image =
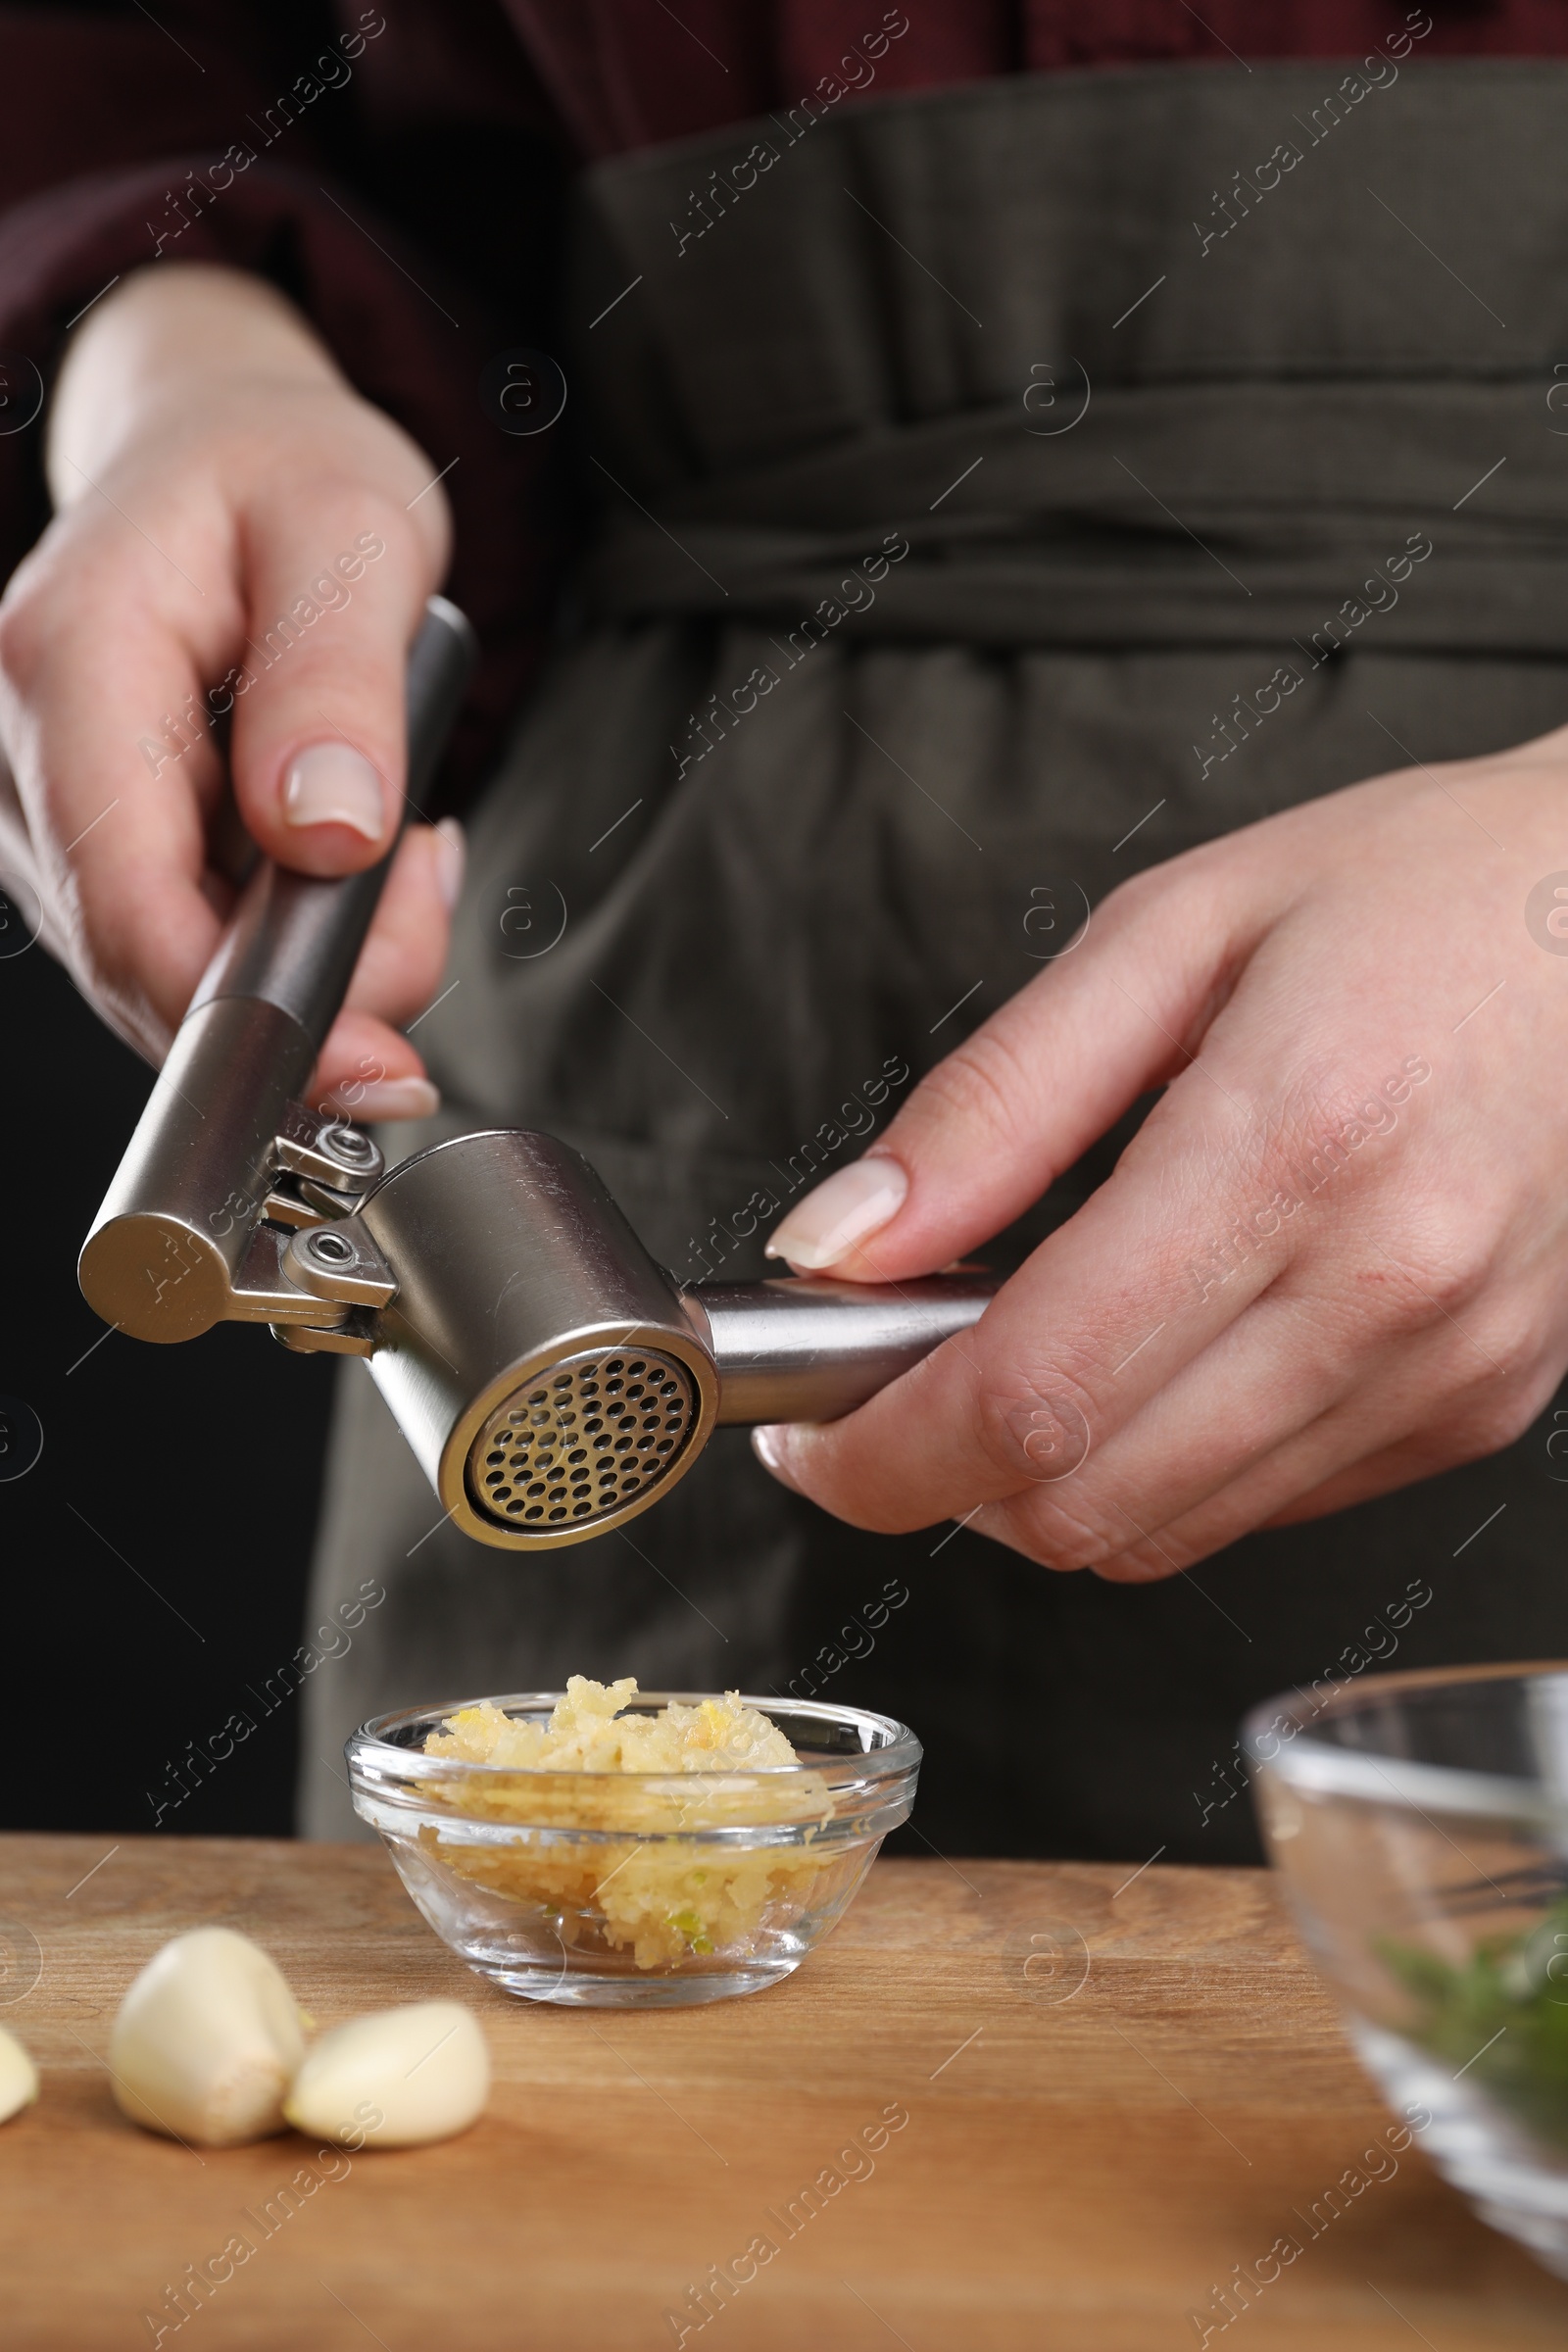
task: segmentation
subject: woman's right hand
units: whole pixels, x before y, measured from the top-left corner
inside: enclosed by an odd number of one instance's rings
[[[270,858],[311,875],[344,875],[375,863],[398,828],[405,781],[404,676],[407,648],[447,562],[451,523],[434,464],[390,418],[356,395],[300,316],[265,282],[220,268],[161,263],[126,279],[77,326],[52,406],[47,456],[56,514],[0,600],[0,740],[13,779],[0,795],[0,872],[32,885],[43,905],[43,936],[104,1018],[153,1061],[162,1060],[235,897],[227,772],[242,826]],[[436,992],[464,860],[461,830],[452,822],[406,833],[347,999],[320,1056],[312,1096],[362,1118],[426,1116],[437,1101],[415,1049],[398,1032]],[[227,770],[212,732],[207,696],[233,708]]]

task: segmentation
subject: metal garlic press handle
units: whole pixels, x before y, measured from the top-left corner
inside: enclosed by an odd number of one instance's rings
[[[686,1304],[703,1309],[719,1377],[718,1424],[754,1425],[777,1421],[830,1421],[851,1412],[948,1340],[976,1323],[998,1289],[997,1277],[978,1272],[952,1274],[876,1287],[829,1279],[778,1279],[746,1286],[700,1285],[684,1294]]]
[[[325,881],[261,861],[248,880],[221,941],[187,1008],[186,1021],[214,1001],[242,999],[266,1004],[288,1014],[309,1041],[314,1061],[343,1002],[398,846],[397,839],[379,863],[355,875]],[[476,643],[466,618],[448,600],[433,595],[410,651],[406,675],[408,805],[417,799],[432,775],[472,668]]]
[[[104,1320],[137,1339],[172,1343],[197,1336],[221,1320],[341,1319],[341,1304],[305,1302],[280,1264],[275,1229],[260,1220],[280,1168],[340,1194],[344,1208],[380,1174],[381,1158],[371,1140],[344,1122],[309,1112],[298,1102],[348,986],[396,850],[359,875],[326,881],[285,871],[265,859],[251,874],[218,952],[199,985],[81,1253],[77,1274],[84,1297]],[[445,599],[433,596],[410,652],[407,677],[408,799],[416,801],[429,780],[471,670],[475,642],[465,616]]]

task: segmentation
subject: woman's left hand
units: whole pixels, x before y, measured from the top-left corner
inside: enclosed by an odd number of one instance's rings
[[[771,1247],[798,1269],[893,1284],[960,1259],[1020,1215],[1146,1089],[1166,1089],[1107,1181],[1007,1282],[980,1322],[841,1423],[758,1432],[760,1458],[783,1480],[854,1525],[894,1532],[957,1518],[1046,1565],[1142,1581],[1184,1568],[1252,1530],[1335,1510],[1505,1446],[1544,1409],[1568,1364],[1568,729],[1498,757],[1386,775],[1249,827],[1138,876],[1096,907],[1086,934],[932,1072],[862,1160],[831,1177],[786,1218]]]

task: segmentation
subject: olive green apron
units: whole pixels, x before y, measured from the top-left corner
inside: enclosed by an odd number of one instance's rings
[[[1568,68],[1407,63],[1367,72],[1327,65],[1020,77],[825,115],[782,117],[597,168],[586,182],[569,420],[603,517],[551,665],[477,813],[446,997],[418,1033],[446,1102],[438,1121],[386,1139],[400,1153],[480,1123],[542,1125],[585,1151],[658,1254],[684,1278],[756,1274],[768,1229],[808,1182],[854,1157],[930,1065],[1038,970],[1115,883],[1200,841],[1388,767],[1501,749],[1568,719],[1568,421],[1551,397],[1557,353],[1568,371]],[[1391,1665],[1561,1651],[1563,1489],[1541,1428],[1507,1454],[1314,1525],[1252,1537],[1192,1574],[1147,1589],[1048,1572],[951,1527],[894,1540],[850,1531],[775,1486],[724,1431],[682,1487],[628,1530],[526,1565],[451,1531],[361,1367],[344,1369],[314,1592],[318,1616],[366,1584],[384,1596],[307,1687],[305,1824],[313,1835],[350,1834],[340,1740],[361,1717],[391,1705],[632,1672],[647,1686],[769,1688],[888,1708],[928,1742],[919,1831],[941,1850],[1237,1860],[1255,1850],[1232,1742],[1242,1709],[1273,1689]],[[1009,1264],[1103,1178],[1127,1121],[993,1252]],[[1458,909],[1433,908],[1433,956]]]

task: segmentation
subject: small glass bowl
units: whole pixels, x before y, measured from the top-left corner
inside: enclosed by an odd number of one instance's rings
[[[1243,1726],[1262,1829],[1309,1950],[1343,2000],[1355,2048],[1421,2146],[1491,2226],[1522,2241],[1549,2271],[1568,2278],[1568,1668],[1560,1663],[1394,1674],[1264,1702]]]
[[[910,1730],[891,1718],[848,1707],[746,1697],[741,1702],[771,1719],[803,1759],[798,1769],[668,1774],[527,1770],[426,1756],[424,1739],[473,1699],[405,1710],[369,1721],[345,1744],[356,1812],[378,1831],[414,1902],[442,1938],[479,1973],[515,1994],[556,2003],[617,2006],[688,2005],[759,1990],[790,1974],[837,1922],[861,1884],[884,1836],[910,1813],[922,1750]],[[488,1702],[519,1720],[546,1724],[560,1692],[503,1695]],[[654,1714],[674,1698],[693,1706],[711,1694],[640,1692],[624,1713]]]

